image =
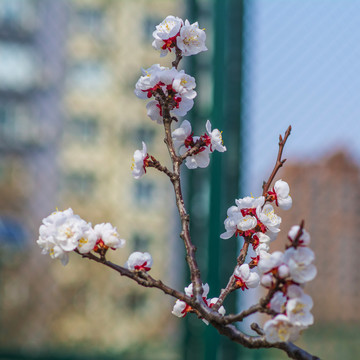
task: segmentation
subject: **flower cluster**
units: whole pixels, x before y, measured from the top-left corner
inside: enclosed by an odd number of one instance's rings
[[[277,235],[280,230],[281,218],[275,214],[273,205],[274,203],[278,206],[286,210],[291,208],[292,203],[292,199],[289,193],[289,187],[287,183],[279,179],[275,184],[274,188],[265,195],[255,198],[250,196],[235,201],[236,206],[231,206],[227,211],[227,218],[224,222],[226,231],[219,236],[223,239],[228,239],[235,235],[250,239],[255,250],[259,252],[267,248],[268,243],[276,239]],[[257,250],[260,243],[264,245]]]
[[[72,212],[74,211],[70,208],[64,211],[57,211],[42,220],[43,224],[39,228],[39,238],[37,242],[44,254],[50,254],[51,257],[60,259],[63,265],[67,265],[69,258],[68,253],[75,250],[82,254],[85,254],[91,251],[102,253],[106,252],[110,248],[114,250],[125,246],[125,240],[121,239],[115,227],[108,223],[97,224],[94,228],[88,223]]]
[[[285,181],[278,180],[272,189],[263,196],[257,197],[246,197],[235,201],[236,205],[229,208],[227,212],[228,216],[224,223],[226,231],[219,236],[224,239],[228,239],[234,235],[243,237],[245,241],[251,244],[256,254],[248,264],[244,263],[236,267],[234,273],[235,287],[245,289],[258,286],[260,282],[260,278],[257,272],[251,272],[250,268],[256,268],[261,274],[261,284],[273,293],[268,304],[269,311],[274,314],[273,318],[265,323],[264,330],[266,340],[271,343],[295,340],[301,331],[313,323],[313,317],[310,311],[313,305],[311,297],[305,294],[302,288],[306,282],[313,280],[316,275],[316,268],[313,264],[315,257],[311,249],[307,247],[310,243],[310,236],[306,230],[299,226],[293,226],[288,233],[290,244],[284,252],[277,251],[269,254],[270,242],[275,239],[280,230],[281,218],[274,211],[274,205],[286,210],[290,209],[292,205],[289,186]]]
[[[177,17],[169,16],[158,25],[153,33],[154,38],[153,47],[161,52],[161,57],[175,49],[176,58],[172,68],[162,66],[155,64],[147,69],[142,69],[142,74],[135,86],[135,95],[142,99],[151,99],[146,106],[148,116],[159,124],[164,124],[164,120],[171,121],[177,121],[177,116],[185,116],[189,110],[193,107],[194,99],[197,95],[195,90],[196,84],[195,79],[181,70],[176,69],[182,56],[194,55],[207,49],[205,45],[206,36],[204,30],[199,29],[198,23],[190,24],[188,20],[184,21]],[[210,121],[206,122],[206,133],[201,136],[193,136],[191,124],[188,120],[184,120],[178,128],[173,131],[171,135],[174,149],[179,155],[189,169],[204,168],[208,166],[210,161],[209,155],[214,151],[225,152],[226,148],[223,143],[222,134],[217,128],[213,130]],[[146,144],[142,142],[143,148],[134,152],[132,171],[133,177],[137,179],[144,175],[147,167],[154,166],[153,159],[147,152]]]
[[[213,130],[209,119],[206,123],[206,133],[202,136],[193,136],[191,124],[188,120],[184,120],[180,126],[172,132],[172,137],[175,148],[179,150],[179,155],[184,155],[189,150],[197,146],[193,154],[187,157],[186,158],[185,165],[190,169],[194,169],[198,167],[203,168],[208,167],[210,160],[209,155],[216,150],[220,152],[226,151],[226,148],[223,144],[221,133],[217,128]]]
[[[204,30],[200,29],[197,22],[190,24],[188,20],[183,21],[181,18],[172,16],[167,16],[160,24],[156,26],[156,29],[153,33],[154,40],[152,44],[155,49],[160,51],[160,55],[161,57],[165,56],[175,48],[181,51],[182,56],[187,56],[194,55],[207,50],[205,44],[206,38],[206,34]]]
[[[192,312],[194,311],[191,306],[186,303],[186,302],[179,300],[177,300],[173,308],[172,313],[174,315],[181,318],[186,316],[188,312]],[[202,295],[201,295],[204,302],[209,308],[211,308],[215,305],[218,300],[218,298],[213,298],[207,299],[207,296],[209,292],[209,286],[206,282],[206,284],[202,284],[202,288],[203,290]],[[193,297],[193,287],[192,283],[187,287],[185,287],[185,294],[190,297]],[[224,307],[222,305],[218,310],[219,314],[224,316],[226,311]],[[204,323],[208,325],[209,324],[207,320],[203,319],[202,319]]]
[[[147,107],[147,114],[151,119],[161,125],[163,121],[163,108],[162,103],[167,102],[171,115],[178,116],[185,116],[189,110],[193,107],[194,102],[193,100],[197,94],[194,89],[196,86],[195,79],[182,70],[178,71],[175,67],[170,69],[156,64],[147,69],[142,69],[142,75],[137,82],[135,86],[135,95],[141,99],[149,99],[153,97],[156,99],[148,102]]]
[[[306,230],[302,229],[298,226],[293,226],[288,235],[291,244],[284,253],[279,251],[262,256],[258,264],[258,268],[263,275],[261,281],[262,285],[270,289],[276,290],[268,306],[276,315],[270,320],[265,323],[264,330],[267,341],[271,343],[282,341],[291,341],[296,340],[300,332],[313,323],[313,317],[310,311],[313,305],[312,299],[309,295],[305,294],[302,288],[305,283],[314,279],[317,272],[315,265],[313,263],[315,256],[312,250],[306,246],[310,243],[310,237]]]
[[[153,262],[152,256],[149,253],[145,252],[146,253],[138,252],[133,252],[129,257],[126,263],[125,262],[125,267],[133,271],[146,271],[144,272],[150,271],[152,266]]]

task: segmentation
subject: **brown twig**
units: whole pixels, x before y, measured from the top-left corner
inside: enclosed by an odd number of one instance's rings
[[[176,45],[175,47],[175,51],[176,57],[174,61],[172,62],[172,66],[177,69],[180,61],[181,61],[182,57],[182,52]]]
[[[297,248],[299,246],[299,242],[301,237],[303,234],[304,225],[305,221],[303,219],[300,224],[299,230],[298,231],[296,235],[294,240],[292,242],[290,246],[287,246],[287,248],[292,247]]]
[[[179,236],[183,239],[186,251],[186,259],[189,266],[192,284],[193,284],[193,293],[197,303],[203,305],[202,292],[202,284],[200,271],[195,257],[196,249],[191,240],[189,227],[190,217],[186,210],[183,198],[180,177],[180,166],[184,160],[178,155],[177,157],[171,134],[171,124],[173,120],[170,114],[170,107],[167,101],[163,101],[161,105],[162,106],[163,120],[165,135],[164,141],[167,146],[173,165],[173,175],[171,179],[175,193],[176,203],[180,217],[182,230]]]
[[[233,341],[242,345],[248,348],[256,349],[263,348],[277,348],[282,350],[286,352],[289,357],[296,360],[321,360],[316,356],[314,356],[290,342],[272,343],[267,342],[264,336],[249,336],[244,334],[233,325],[224,325],[214,322],[210,323],[217,329],[219,333],[227,337]]]
[[[229,294],[237,289],[235,277],[234,278],[233,272],[229,279],[229,280],[225,289],[222,289],[218,300],[214,306],[213,307],[213,311],[217,311],[223,303],[225,299]],[[241,250],[237,259],[237,264],[235,267],[234,271],[239,266],[241,266],[245,261],[249,246],[249,242],[245,238],[243,246]]]
[[[100,263],[118,272],[122,276],[127,277],[135,281],[140,285],[146,287],[152,287],[157,288],[161,290],[166,294],[181,300],[189,304],[189,306],[193,302],[191,298],[180,292],[171,288],[163,283],[161,280],[157,280],[150,276],[148,273],[140,271],[132,271],[106,260],[105,256],[99,257],[91,253],[84,254],[80,254],[76,249],[75,252],[84,258]]]
[[[195,145],[193,146],[182,155],[180,157],[181,161],[185,160],[186,158],[191,156],[197,153],[200,149],[202,147],[206,145],[205,141],[201,139],[198,139],[195,143]]]
[[[174,175],[166,166],[162,166],[161,163],[152,156],[150,156],[151,160],[150,162],[149,160],[147,167],[152,167],[164,173],[171,179]]]
[[[281,135],[279,135],[279,147],[277,159],[275,166],[268,180],[268,181],[263,183],[263,196],[266,196],[267,193],[271,185],[271,184],[275,177],[278,171],[283,165],[285,163],[286,159],[282,159],[282,155],[285,144],[291,132],[291,126],[289,126],[285,133],[284,137],[283,139]]]

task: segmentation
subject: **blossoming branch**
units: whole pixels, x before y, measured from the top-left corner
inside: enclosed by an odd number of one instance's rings
[[[126,244],[114,227],[108,223],[98,224],[93,227],[70,209],[55,212],[43,220],[37,242],[43,252],[67,265],[69,253],[74,252],[83,257],[102,264],[135,281],[141,286],[157,288],[176,299],[171,313],[181,319],[192,312],[207,325],[215,326],[219,333],[248,348],[277,348],[283,350],[293,359],[318,359],[292,343],[314,320],[311,311],[313,304],[311,297],[304,292],[304,285],[316,277],[316,268],[313,263],[315,256],[310,247],[310,236],[304,227],[304,222],[291,228],[287,234],[288,244],[284,252],[277,251],[270,254],[270,245],[280,234],[281,219],[275,212],[277,207],[288,211],[292,206],[289,185],[281,179],[272,184],[276,175],[285,162],[282,158],[283,149],[291,131],[291,126],[279,140],[279,151],[273,171],[263,186],[262,196],[255,197],[249,196],[235,200],[235,204],[228,209],[224,225],[225,230],[218,239],[240,238],[243,244],[239,254],[234,254],[234,270],[218,297],[208,298],[209,285],[203,281],[196,259],[196,249],[191,239],[189,230],[190,218],[184,202],[180,177],[183,163],[190,170],[208,167],[213,151],[224,153],[227,149],[223,142],[222,133],[219,129],[213,129],[210,121],[206,120],[202,133],[194,135],[191,124],[188,120],[178,121],[179,116],[183,117],[192,109],[197,94],[195,78],[178,69],[181,59],[185,56],[191,56],[207,50],[205,31],[197,24],[169,15],[153,32],[153,46],[163,58],[169,54],[175,56],[170,68],[155,64],[143,70],[135,86],[135,94],[139,99],[148,100],[146,107],[147,116],[164,129],[164,140],[169,153],[172,167],[163,166],[149,151],[146,144],[142,141],[142,148],[134,151],[132,175],[137,180],[146,175],[148,168],[153,168],[168,177],[173,186],[176,204],[181,222],[180,236],[185,246],[187,263],[190,271],[190,284],[181,292],[152,277],[149,272],[154,265],[151,254],[138,251],[132,252],[123,267],[108,261],[106,257],[107,251],[123,248]],[[227,314],[223,304],[227,296],[236,291],[243,291],[259,287],[265,288],[266,294],[254,305],[236,314]],[[247,335],[234,325],[255,313],[267,314],[270,318],[261,326],[255,322],[250,327],[258,334],[254,336]]]

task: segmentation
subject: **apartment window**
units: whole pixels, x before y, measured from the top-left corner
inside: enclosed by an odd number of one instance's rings
[[[102,61],[98,60],[84,60],[75,64],[70,68],[67,82],[68,86],[75,89],[89,94],[90,93],[97,94],[106,90],[110,86],[111,82],[111,74],[108,70],[106,66]]]
[[[31,108],[23,104],[21,105],[17,103],[0,103],[0,140],[8,145],[14,145],[35,144],[41,141],[40,131],[38,122],[31,115]]]
[[[95,176],[93,173],[85,172],[74,172],[66,175],[65,180],[64,188],[65,186],[65,191],[70,192],[74,195],[81,198],[85,198],[92,195],[95,189]]]
[[[0,26],[7,28],[14,29],[19,29],[25,31],[32,31],[35,29],[36,23],[37,1],[21,0],[1,0],[0,5]]]
[[[104,11],[102,8],[94,7],[83,7],[85,8],[80,8],[76,10],[74,21],[76,30],[77,31],[89,33],[93,36],[100,37],[98,36],[104,35],[104,29],[106,26],[106,21],[104,21]]]
[[[21,92],[26,91],[37,85],[40,74],[39,60],[35,54],[33,48],[27,45],[5,42],[0,42],[1,65],[0,68],[0,89],[4,91],[14,91]]]
[[[146,294],[140,293],[134,291],[126,295],[125,298],[126,307],[131,311],[137,313],[145,308],[145,303],[146,305],[147,298]]]
[[[138,181],[134,183],[135,187],[135,200],[137,204],[142,205],[147,205],[151,203],[153,198],[154,189],[155,187],[153,183],[142,180],[143,181]]]
[[[92,143],[96,141],[98,135],[99,129],[98,119],[94,117],[90,116],[80,116],[70,120],[67,127],[68,129],[68,134],[75,140],[84,143]]]
[[[133,251],[140,251],[142,252],[149,251],[150,237],[142,234],[138,234],[138,233],[134,235],[133,236],[131,243],[133,248]]]
[[[135,130],[134,139],[135,142],[143,141],[148,145],[149,145],[153,142],[155,134],[155,129],[153,128],[142,126]]]

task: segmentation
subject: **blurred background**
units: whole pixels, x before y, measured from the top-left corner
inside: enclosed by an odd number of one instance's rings
[[[249,194],[260,195],[262,182],[268,178],[276,159],[278,138],[291,123],[293,131],[283,152],[287,162],[277,175],[289,183],[294,202],[291,211],[278,213],[283,218],[282,233],[271,250],[283,250],[288,229],[304,219],[317,259],[318,277],[304,289],[314,298],[315,325],[304,333],[298,344],[324,359],[355,359],[360,350],[360,280],[358,260],[360,256],[359,220],[360,112],[360,3],[356,0],[127,0],[0,0],[0,359],[167,359],[171,360],[286,359],[278,350],[246,350],[229,342],[194,317],[179,319],[171,315],[174,300],[153,289],[143,289],[103,267],[72,254],[66,267],[42,254],[35,242],[42,219],[56,209],[73,208],[74,212],[92,223],[111,222],[127,242],[126,247],[112,254],[110,259],[121,265],[133,250],[152,252],[154,260],[152,275],[180,290],[189,283],[171,189],[165,178],[151,170],[140,181],[133,180],[130,169],[133,153],[145,140],[149,152],[165,164],[169,164],[161,128],[146,117],[145,103],[134,96],[133,89],[142,69],[157,63],[170,67],[172,53],[163,59],[151,46],[153,29],[169,14],[196,21],[206,30],[208,51],[184,60],[181,66],[196,78],[198,95],[193,110],[186,116],[194,123],[195,134],[205,132],[206,119],[222,131],[227,153],[213,154],[210,168],[184,172],[187,203],[193,221],[191,230],[204,280],[210,284],[210,297],[217,296],[233,270],[240,245],[234,240],[220,240],[227,209],[238,198]],[[228,313],[245,307],[256,293],[230,298],[224,303]]]

